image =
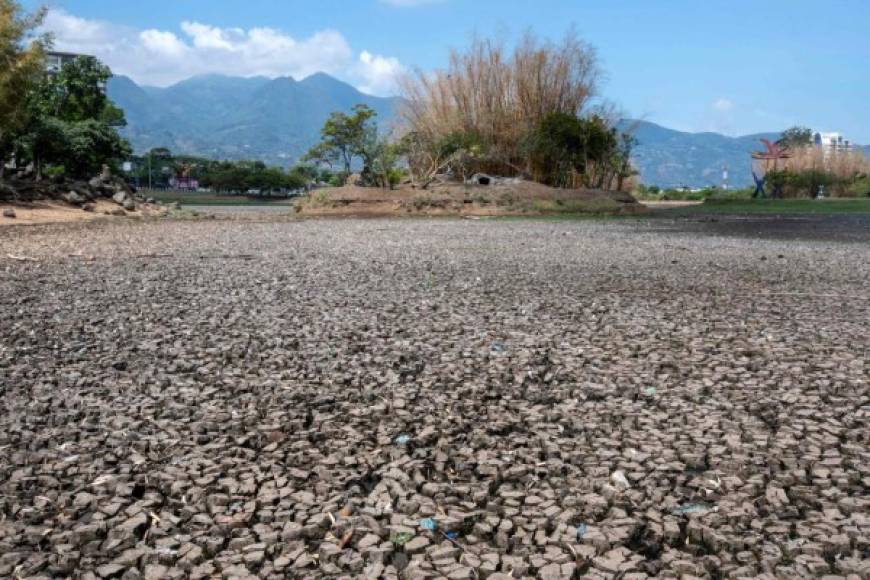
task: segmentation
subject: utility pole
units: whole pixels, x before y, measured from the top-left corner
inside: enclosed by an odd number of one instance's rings
[[[148,155],[148,187],[150,191],[152,188],[152,155],[150,150],[147,155]]]

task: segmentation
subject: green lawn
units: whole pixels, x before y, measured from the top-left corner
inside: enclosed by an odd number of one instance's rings
[[[294,199],[280,198],[268,199],[252,198],[242,195],[227,195],[208,193],[172,191],[164,192],[142,192],[147,197],[152,197],[157,200],[166,203],[178,202],[184,205],[203,205],[244,206],[283,205],[290,206],[294,203]]]
[[[716,214],[752,214],[775,215],[804,214],[870,214],[870,198],[851,198],[849,199],[771,199],[727,200],[708,200],[701,204],[661,209],[655,210],[655,214],[673,216]]]

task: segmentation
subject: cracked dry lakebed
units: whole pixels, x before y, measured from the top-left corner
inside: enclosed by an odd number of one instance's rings
[[[868,326],[870,319],[870,247],[864,220],[816,230],[798,222],[787,236],[763,236],[764,225],[638,220],[291,220],[263,215],[256,219],[93,223],[3,229],[0,241],[0,578],[406,578],[499,579],[511,578],[870,578]]]

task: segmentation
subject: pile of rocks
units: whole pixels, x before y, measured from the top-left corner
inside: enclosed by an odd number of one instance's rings
[[[114,175],[105,167],[101,173],[88,181],[70,179],[62,175],[38,180],[31,173],[22,172],[0,183],[0,201],[18,201],[61,200],[90,212],[97,210],[95,203],[98,199],[111,199],[119,206],[114,210],[107,210],[106,213],[123,215],[127,212],[135,212],[140,203],[150,203],[154,201],[137,194],[133,188],[121,178]]]
[[[384,577],[473,579],[542,578],[869,578],[870,392],[866,354],[870,260],[867,243],[789,243],[652,232],[641,222],[312,221],[268,223],[258,222],[109,223],[86,231],[66,229],[0,233],[0,390],[0,577],[88,579]],[[7,252],[29,257],[29,261],[4,261]]]

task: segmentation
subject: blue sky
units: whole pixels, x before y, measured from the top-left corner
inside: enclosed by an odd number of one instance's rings
[[[151,0],[144,2],[97,0],[51,0],[48,27],[56,33],[59,48],[86,50],[106,60],[114,69],[143,83],[165,84],[202,72],[303,76],[322,69],[370,92],[388,94],[395,91],[395,77],[404,70],[443,67],[450,47],[463,47],[473,35],[496,36],[509,43],[529,28],[540,36],[559,38],[572,24],[583,38],[596,46],[608,77],[601,94],[634,116],[686,131],[715,131],[735,135],[774,130],[801,123],[819,130],[840,131],[857,142],[870,143],[870,33],[870,0],[534,0],[321,0],[313,2],[298,0]],[[28,0],[24,4],[32,8],[39,3]]]

